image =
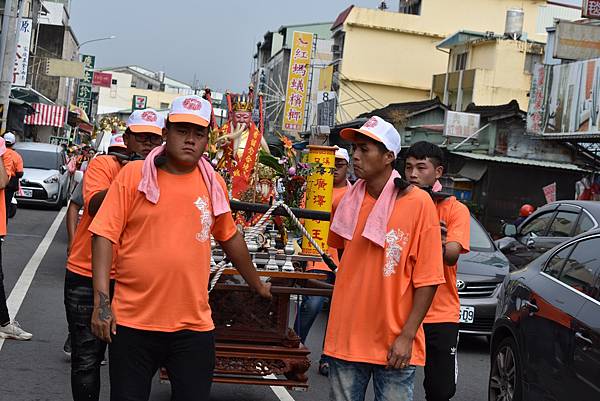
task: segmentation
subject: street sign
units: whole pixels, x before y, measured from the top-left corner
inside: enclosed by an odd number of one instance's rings
[[[92,85],[96,86],[109,88],[111,87],[112,79],[112,74],[108,73],[98,72],[94,72],[93,75]]]
[[[444,136],[454,137],[469,138],[479,129],[480,123],[480,114],[448,111],[446,113],[444,129]]]
[[[77,61],[73,61],[58,59],[50,58],[46,60],[46,75],[50,76],[69,77],[81,79],[84,77],[84,67],[83,63]]]
[[[336,104],[336,91],[319,91],[317,99],[317,125],[323,126],[327,126],[331,127],[335,126]]]
[[[584,0],[582,6],[582,17],[585,18],[596,19],[600,19],[600,0]]]
[[[147,106],[147,96],[134,95],[133,97],[132,104],[132,110],[136,110],[145,109]]]
[[[27,75],[31,41],[32,27],[32,19],[26,18],[22,18],[19,22],[17,33],[18,33],[16,53],[15,62],[13,70],[13,77],[12,82],[13,86],[26,86]]]

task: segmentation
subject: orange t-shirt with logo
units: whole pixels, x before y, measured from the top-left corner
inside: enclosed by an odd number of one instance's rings
[[[121,170],[122,165],[114,156],[98,156],[91,161],[86,171],[83,186],[84,208],[83,214],[79,223],[77,226],[67,263],[67,269],[74,273],[88,277],[92,277],[91,254],[91,246],[92,236],[88,229],[94,217],[89,214],[89,203],[93,196],[102,191],[108,189]],[[113,260],[115,259],[116,253],[116,247],[113,247]],[[114,277],[114,264],[111,273],[111,278]]]
[[[457,265],[449,266],[444,263],[444,268],[445,284],[438,287],[430,308],[424,320],[424,323],[457,323],[459,320],[460,302],[456,285]],[[460,244],[464,253],[469,252],[470,242],[470,213],[467,207],[454,197],[450,197],[436,203],[439,219],[445,222],[447,227],[447,243],[456,242]]]
[[[142,160],[126,164],[111,186],[102,206],[89,228],[92,233],[106,238],[119,247],[115,270],[115,290],[112,306],[117,324],[136,329],[166,332],[183,330],[208,331],[214,329],[208,298],[211,247],[210,234],[218,241],[228,241],[238,232],[230,212],[214,218],[207,187],[198,168],[185,175],[175,175],[158,168],[157,177],[160,196],[158,204],[151,204],[138,189],[141,178]],[[227,187],[221,177],[217,177],[225,192]]]
[[[347,186],[337,188],[333,187],[332,202],[332,206],[335,207],[339,202],[349,188],[350,184],[345,185]],[[321,261],[317,262],[308,262],[307,264],[306,271],[320,270],[327,271],[331,271],[325,262]],[[340,264],[337,249],[330,247],[328,252],[332,259],[338,268]]]
[[[405,325],[412,309],[415,288],[444,284],[440,227],[435,207],[429,194],[413,186],[405,195],[396,199],[393,210],[387,224],[385,249],[380,247],[362,236],[367,219],[376,202],[367,192],[358,212],[358,222],[351,242],[330,231],[328,241],[330,246],[344,250],[334,289],[324,349],[324,354],[344,360],[382,365],[386,365],[388,352]],[[422,325],[418,330],[413,343],[411,364],[423,366],[425,361],[425,341]]]
[[[0,189],[0,200],[2,200],[0,203],[0,236],[6,236],[7,232],[6,213],[6,206],[4,201],[5,193],[5,189]],[[12,161],[10,157],[7,157],[5,153],[2,157],[1,155],[3,164],[7,174],[10,179],[10,172],[12,168]]]

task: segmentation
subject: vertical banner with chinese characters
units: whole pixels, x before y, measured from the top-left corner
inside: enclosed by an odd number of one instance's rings
[[[81,60],[84,65],[84,75],[83,79],[80,79],[79,84],[77,90],[76,102],[76,106],[80,108],[88,115],[91,113],[92,86],[93,82],[93,70],[95,66],[95,56],[89,55],[81,55]]]
[[[309,175],[307,180],[306,199],[305,209],[331,212],[332,206],[333,180],[333,172],[335,168],[335,147],[309,145],[308,162],[315,167],[315,171]],[[327,241],[330,223],[329,221],[311,220],[305,220],[304,224],[306,229],[324,252],[328,250]],[[302,253],[309,255],[317,255],[319,254],[306,238],[303,238],[302,247]]]
[[[527,127],[527,132],[531,132],[538,133],[542,131],[543,123],[545,100],[545,88],[546,70],[544,65],[539,63],[534,66],[530,94],[530,101],[529,103],[526,127]]]
[[[14,68],[13,69],[13,75],[12,84],[15,86],[25,87],[26,85],[28,66],[28,62],[30,54],[30,50],[32,29],[32,19],[24,18],[19,21],[19,24],[17,34],[18,34]]]
[[[283,125],[283,130],[290,132],[302,132],[305,120],[305,107],[309,90],[308,86],[310,62],[311,61],[313,42],[313,33],[294,32],[293,39],[293,45],[291,50],[288,77],[284,118]]]

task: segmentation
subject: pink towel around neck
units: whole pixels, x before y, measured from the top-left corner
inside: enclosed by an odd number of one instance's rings
[[[201,157],[198,163],[198,167],[209,193],[214,217],[231,211],[224,189],[217,180],[215,171],[208,161]],[[137,190],[145,194],[147,200],[154,204],[158,202],[160,195],[160,188],[158,187],[157,172],[157,168],[155,164],[155,159],[164,153],[165,149],[165,144],[152,150],[145,159],[142,169],[142,177]]]
[[[368,217],[362,235],[380,247],[385,247],[385,238],[387,231],[387,224],[392,212],[398,192],[393,181],[401,175],[394,169]],[[334,218],[330,229],[343,238],[347,240],[352,240],[358,221],[358,212],[357,205],[362,205],[366,191],[366,181],[360,179],[352,186],[348,190],[340,202],[336,210]]]

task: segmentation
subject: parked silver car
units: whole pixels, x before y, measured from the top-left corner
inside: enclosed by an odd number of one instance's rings
[[[65,153],[61,146],[43,143],[32,143],[22,142],[14,145],[13,149],[23,157],[24,170],[24,174],[21,180],[21,190],[17,197],[19,205],[25,204],[46,205],[57,209],[64,205],[68,199],[69,193],[69,186],[70,176],[66,167],[67,162]]]
[[[481,224],[473,217],[471,217],[470,232],[470,252],[459,257],[457,272],[457,285],[461,308],[460,307],[460,333],[489,336],[492,332],[494,322],[498,295],[504,278],[509,272],[510,265],[508,260],[496,246]]]

